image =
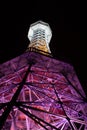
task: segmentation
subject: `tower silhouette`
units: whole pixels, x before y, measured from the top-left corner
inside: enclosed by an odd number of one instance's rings
[[[30,43],[25,53],[15,58],[0,65],[0,130],[87,130],[87,99],[85,94],[80,83],[72,65],[65,63],[54,58],[53,57],[50,50],[49,45],[52,36],[52,32],[49,25],[46,23],[42,21],[38,21],[35,23],[30,25],[28,36]]]

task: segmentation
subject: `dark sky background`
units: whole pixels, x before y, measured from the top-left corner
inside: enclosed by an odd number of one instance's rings
[[[2,9],[1,11],[0,20],[1,20],[0,29],[1,33],[0,38],[0,63],[2,63],[24,53],[29,43],[29,41],[27,37],[28,31],[30,24],[39,20],[49,23],[50,27],[51,27],[53,36],[52,37],[50,44],[51,51],[54,57],[58,59],[69,63],[72,64],[76,72],[81,84],[83,87],[87,95],[87,75],[86,77],[87,71],[87,46],[86,48],[87,40],[87,19],[86,21],[87,14],[87,10],[84,8],[83,10],[81,7],[77,9],[77,7],[69,8],[59,8],[57,3],[58,2],[46,4],[48,3],[42,1],[42,3],[29,3],[28,5],[23,4],[15,4],[9,5],[9,6],[5,4]]]

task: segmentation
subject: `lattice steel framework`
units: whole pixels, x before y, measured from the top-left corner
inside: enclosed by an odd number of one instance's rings
[[[29,51],[7,62],[0,65],[0,115],[0,130],[87,130],[87,98],[77,77],[73,67],[69,64],[65,63],[44,55],[37,52]]]

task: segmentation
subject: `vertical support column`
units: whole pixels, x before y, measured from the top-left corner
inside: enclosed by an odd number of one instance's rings
[[[26,120],[26,126],[27,130],[30,130],[30,123],[29,116],[28,118],[25,114],[26,118],[25,116]],[[23,101],[27,100],[26,99],[25,94],[25,90],[23,90]],[[24,108],[25,110],[27,109],[25,108]]]
[[[10,130],[17,130],[15,117],[14,116],[14,112],[13,114],[14,110],[12,113],[13,113],[12,116],[13,117],[11,126]]]

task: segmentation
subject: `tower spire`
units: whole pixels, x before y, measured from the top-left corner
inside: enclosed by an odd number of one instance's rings
[[[52,35],[52,32],[50,27],[49,24],[42,21],[38,21],[30,25],[30,27],[28,33],[28,39],[30,40],[30,44],[28,46],[28,50],[31,50],[29,49],[36,51],[34,50],[38,50],[40,53],[45,54],[50,54],[51,53],[49,45]]]

